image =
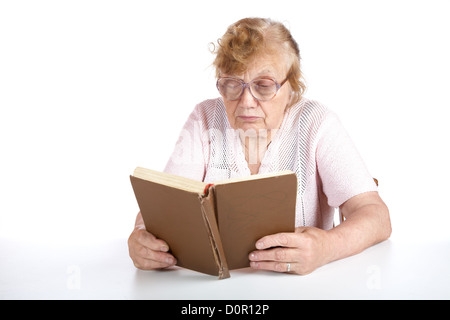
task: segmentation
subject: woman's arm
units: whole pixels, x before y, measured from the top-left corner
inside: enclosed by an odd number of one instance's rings
[[[251,268],[302,274],[308,274],[324,264],[356,254],[373,245],[389,238],[391,231],[391,227],[388,209],[377,192],[368,192],[353,197],[340,206],[346,220],[338,226],[328,231],[313,227],[303,227],[297,228],[295,233],[282,233],[266,236],[257,241],[256,246],[257,250],[249,254]]]
[[[389,238],[392,232],[389,212],[387,207],[377,192],[367,192],[353,197],[344,203],[340,208],[345,218],[342,223],[328,232],[329,241],[333,244],[330,253],[330,261],[341,259],[358,253],[369,247]]]

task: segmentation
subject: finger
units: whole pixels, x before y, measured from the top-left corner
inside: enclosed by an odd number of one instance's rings
[[[295,263],[278,262],[268,261],[259,261],[257,262],[252,262],[250,263],[250,267],[254,269],[272,271],[286,273],[295,273],[295,269],[297,264]]]
[[[141,245],[137,245],[130,250],[130,255],[136,267],[140,269],[149,270],[153,269],[164,268],[175,265],[177,261],[171,254],[152,250],[148,248]]]
[[[168,244],[164,241],[155,237],[155,236],[146,230],[141,227],[137,227],[136,229],[138,243],[152,250],[165,252],[169,252],[169,248]]]
[[[139,246],[136,248],[136,252],[135,257],[147,260],[150,260],[169,266],[176,264],[176,260],[174,256],[172,254],[164,252],[156,251],[144,246]]]
[[[129,248],[130,256],[137,267],[145,270],[169,267],[176,264],[177,262],[174,256],[167,252],[168,248],[167,244],[163,241],[158,239],[153,235],[142,228],[137,227],[133,232],[129,239]]]
[[[137,257],[137,258],[133,260],[133,262],[137,269],[148,270],[161,269],[173,266],[173,264],[169,264],[139,257]]]
[[[259,250],[251,252],[249,255],[249,261],[269,261],[286,262],[297,261],[301,258],[300,254],[297,249],[285,248],[275,248],[273,249]]]
[[[296,227],[295,229],[295,233],[302,233],[306,231],[306,230],[310,228],[311,227]]]
[[[256,242],[256,248],[261,250],[264,249],[280,246],[285,247],[295,247],[298,245],[296,237],[297,238],[295,233],[279,233],[277,234],[269,235],[262,238]]]

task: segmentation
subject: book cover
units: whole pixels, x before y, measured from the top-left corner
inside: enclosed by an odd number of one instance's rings
[[[294,173],[287,171],[271,174],[257,175],[236,179],[232,179],[209,184],[185,178],[141,168],[137,168],[130,179],[147,231],[168,243],[171,253],[176,257],[178,266],[216,276],[220,279],[228,278],[230,270],[249,266],[248,254],[255,249],[255,241],[266,235],[282,232],[293,232],[295,228],[295,207],[297,192],[297,180]]]

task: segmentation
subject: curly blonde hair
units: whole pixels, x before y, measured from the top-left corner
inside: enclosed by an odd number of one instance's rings
[[[293,95],[290,105],[293,105],[299,101],[306,89],[300,67],[300,53],[297,42],[293,38],[290,32],[282,23],[274,21],[270,19],[258,18],[245,18],[229,26],[222,38],[217,41],[218,46],[214,46],[216,57],[213,63],[216,70],[216,76],[219,77],[220,73],[233,74],[239,75],[245,72],[250,62],[263,55],[284,55],[288,64],[288,80],[293,91]]]

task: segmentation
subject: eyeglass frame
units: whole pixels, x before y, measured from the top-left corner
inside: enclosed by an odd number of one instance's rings
[[[274,79],[270,77],[266,77],[258,78],[254,79],[247,83],[242,80],[242,79],[230,77],[219,77],[216,82],[216,86],[220,94],[223,96],[223,95],[219,88],[219,81],[222,79],[229,79],[237,81],[241,83],[242,85],[242,90],[241,92],[236,99],[231,100],[227,99],[227,100],[231,101],[235,101],[239,100],[242,96],[246,88],[249,88],[249,91],[253,98],[257,100],[258,101],[262,101],[264,102],[273,100],[282,86],[286,83],[289,78],[289,74],[280,84]],[[274,94],[270,99],[266,99],[266,100],[256,98],[253,93],[250,86],[251,83],[258,80],[265,80],[272,80],[275,84],[277,89],[276,90]]]

